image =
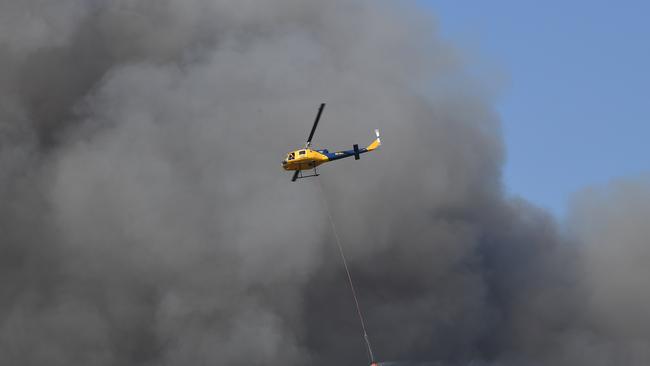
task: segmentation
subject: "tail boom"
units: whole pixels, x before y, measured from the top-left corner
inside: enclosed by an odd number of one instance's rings
[[[379,131],[375,129],[376,138],[370,145],[364,148],[360,148],[355,144],[352,150],[348,150],[340,151],[332,153],[327,152],[326,154],[330,162],[331,161],[354,156],[356,161],[358,160],[360,155],[374,150],[381,146],[381,141],[379,135]]]

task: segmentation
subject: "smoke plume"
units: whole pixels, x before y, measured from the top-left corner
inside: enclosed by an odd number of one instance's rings
[[[301,0],[143,0],[136,2],[116,0],[0,1],[0,365],[359,365],[367,362],[360,330],[315,179],[292,184],[279,163],[286,151],[303,144],[319,102],[329,102],[314,142],[319,147],[350,149],[352,144],[370,142],[373,128],[382,130],[385,146],[357,162],[344,160],[322,168],[321,184],[348,254],[376,354],[381,359],[421,365],[645,365],[650,357],[650,323],[645,315],[650,299],[647,294],[650,185],[647,179],[613,183],[610,187],[590,189],[576,196],[566,228],[525,200],[504,195],[501,172],[505,154],[492,95],[469,76],[463,56],[437,35],[436,22],[414,4],[364,0],[305,1]]]

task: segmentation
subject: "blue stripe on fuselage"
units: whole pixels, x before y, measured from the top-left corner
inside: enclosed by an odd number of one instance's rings
[[[356,155],[354,150],[347,150],[330,153],[327,149],[323,149],[325,150],[317,150],[318,152],[323,154],[327,156],[330,161],[336,160]],[[360,148],[359,150],[359,154],[362,154],[368,152],[367,148]]]

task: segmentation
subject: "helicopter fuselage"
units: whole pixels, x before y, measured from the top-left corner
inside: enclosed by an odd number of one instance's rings
[[[307,148],[304,149],[296,150],[289,153],[282,162],[283,169],[288,171],[303,170],[311,169],[320,165],[330,160],[328,156],[328,150],[314,150]]]
[[[331,153],[327,149],[319,150],[314,150],[307,148],[293,151],[287,154],[286,158],[282,162],[283,169],[288,171],[305,170],[312,169],[327,162],[332,161],[365,153],[372,150],[366,148],[357,148],[357,149],[340,151]],[[373,145],[372,151],[375,147]]]

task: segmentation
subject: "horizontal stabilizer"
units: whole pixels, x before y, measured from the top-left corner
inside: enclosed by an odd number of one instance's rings
[[[358,144],[354,144],[353,147],[354,152],[355,160],[359,160],[360,159],[360,155],[359,148]]]

